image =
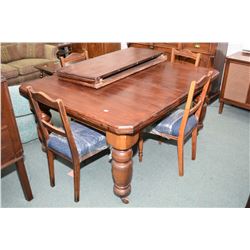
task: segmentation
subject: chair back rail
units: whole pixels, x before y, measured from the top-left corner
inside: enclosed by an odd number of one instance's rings
[[[89,58],[88,53],[87,49],[86,51],[85,49],[84,52],[80,53],[72,53],[68,56],[66,58],[62,57],[60,57],[60,62],[62,67],[67,66],[67,64],[80,62],[81,61],[85,60]]]
[[[174,63],[176,58],[176,56],[180,56],[180,57],[193,59],[195,62],[195,67],[198,67],[200,62],[201,56],[201,54],[199,53],[194,53],[191,51],[187,49],[179,50],[178,50],[174,48],[172,48],[171,55],[171,63]]]

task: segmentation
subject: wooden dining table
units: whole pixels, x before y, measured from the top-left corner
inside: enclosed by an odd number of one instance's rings
[[[113,188],[115,195],[121,198],[123,202],[127,203],[131,188],[132,172],[133,166],[132,159],[133,153],[132,148],[138,141],[139,135],[142,130],[153,123],[161,119],[175,109],[186,100],[191,82],[193,80],[197,81],[196,90],[196,94],[200,91],[204,83],[201,79],[212,69],[201,67],[197,67],[187,64],[173,64],[167,61],[158,64],[140,71],[118,80],[106,86],[96,89],[62,80],[56,75],[51,76],[41,79],[30,81],[21,85],[20,90],[21,95],[27,98],[27,87],[30,86],[36,91],[42,91],[54,99],[60,98],[63,102],[69,116],[78,121],[104,132],[106,135],[106,141],[112,148],[112,173],[114,184]],[[43,108],[44,114],[44,119],[50,120],[50,113],[45,104]],[[219,72],[213,68],[213,78],[217,77]]]

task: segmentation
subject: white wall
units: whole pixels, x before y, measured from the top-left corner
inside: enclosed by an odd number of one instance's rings
[[[234,53],[243,50],[241,49],[246,49],[250,50],[250,44],[244,43],[237,44],[235,43],[229,43],[228,46],[227,55],[230,55]]]

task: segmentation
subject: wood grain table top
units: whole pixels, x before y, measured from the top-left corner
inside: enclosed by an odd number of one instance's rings
[[[100,80],[108,77],[116,73],[132,67],[136,65],[147,61],[157,57],[163,53],[161,52],[147,49],[129,48],[128,49],[120,50],[100,56],[83,61],[76,64],[64,67],[58,71],[58,75],[63,76],[80,79],[82,78],[86,81],[91,81],[96,82]]]
[[[20,93],[27,97],[26,87],[31,86],[36,91],[42,91],[55,99],[59,98],[63,100],[69,115],[78,120],[105,131],[109,131],[118,134],[134,134],[162,117],[186,100],[191,81],[195,80],[198,82],[196,91],[199,91],[203,84],[201,80],[211,69],[200,67],[196,68],[192,65],[182,64],[172,64],[169,62],[163,62],[139,72],[99,89],[95,89],[75,84],[65,81],[59,80],[56,75],[28,82],[21,85],[20,89]],[[213,69],[213,78],[217,77],[219,72]]]

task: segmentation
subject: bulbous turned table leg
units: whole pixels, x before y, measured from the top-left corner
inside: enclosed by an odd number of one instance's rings
[[[121,198],[122,201],[126,204],[129,202],[127,198],[131,191],[131,185],[130,185],[132,177],[132,156],[133,154],[132,149],[125,150],[121,151],[122,150],[117,150],[113,148],[112,151],[112,174],[114,182],[114,193]]]
[[[114,184],[113,190],[115,194],[121,199],[123,203],[127,204],[129,202],[128,197],[131,191],[132,169],[133,166],[132,157],[133,154],[132,147],[137,142],[139,138],[139,134],[131,135],[117,135],[106,131],[106,139],[108,143],[112,146],[112,173]]]

